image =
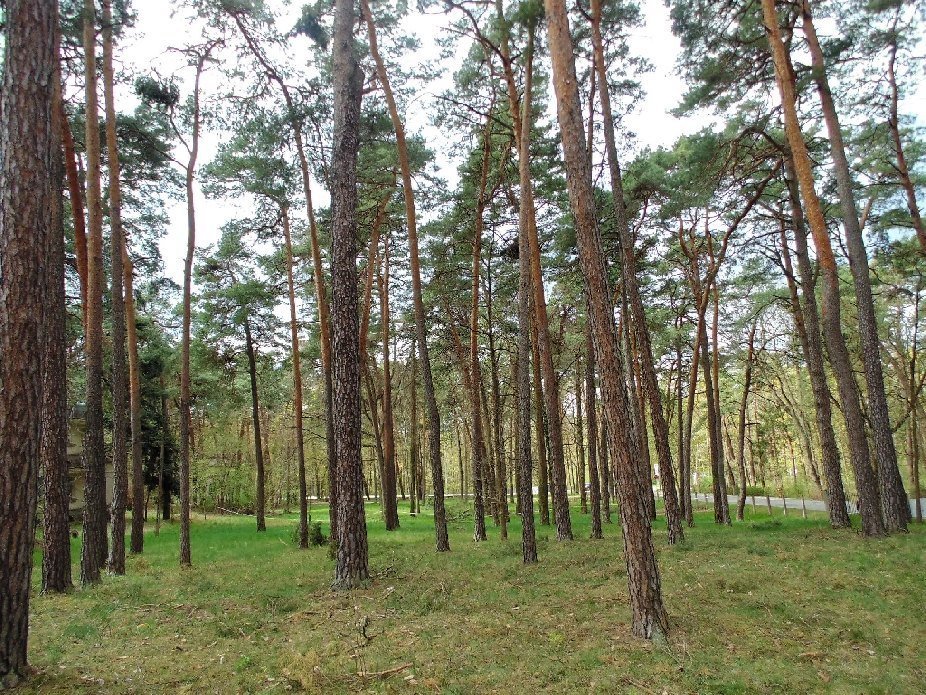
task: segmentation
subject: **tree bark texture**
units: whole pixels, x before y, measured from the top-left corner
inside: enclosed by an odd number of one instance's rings
[[[831,391],[826,377],[815,288],[815,281],[807,246],[807,232],[797,184],[790,164],[785,165],[785,177],[790,203],[800,281],[801,295],[798,300],[796,282],[791,297],[797,332],[802,345],[813,394],[818,435],[820,439],[823,469],[826,480],[826,501],[832,528],[849,528],[851,524],[848,513],[841,471],[840,454],[832,421]],[[782,252],[786,273],[793,278],[792,264],[786,238],[782,238]]]
[[[331,167],[332,229],[332,315],[333,397],[337,470],[337,553],[334,588],[351,589],[364,583],[369,579],[367,537],[363,497],[363,471],[361,454],[360,389],[360,369],[356,254],[357,163],[359,142],[361,93],[363,76],[354,53],[352,28],[357,19],[352,0],[336,0],[333,39],[334,122]]]
[[[41,465],[43,476],[45,505],[43,523],[42,592],[64,592],[72,589],[71,555],[69,522],[70,482],[67,457],[68,410],[67,405],[67,328],[65,280],[65,257],[61,182],[64,170],[61,150],[55,147],[50,175],[51,187],[47,244],[45,315],[47,320],[45,332],[43,362]],[[60,68],[56,63],[54,91],[53,121],[55,142],[59,142],[63,127],[60,104],[61,97]]]
[[[845,232],[847,248],[857,305],[859,340],[867,390],[869,420],[871,427],[873,448],[877,463],[877,475],[883,519],[887,532],[906,531],[910,515],[909,504],[900,473],[890,420],[881,359],[881,347],[875,313],[868,258],[853,190],[853,183],[835,103],[828,82],[824,57],[813,23],[810,0],[801,0],[802,26],[811,56],[814,79],[820,99],[828,136]]]
[[[27,673],[27,649],[30,582],[32,570],[38,470],[42,436],[44,343],[49,319],[42,305],[50,284],[46,275],[50,235],[57,234],[49,215],[59,190],[54,162],[58,152],[54,126],[54,98],[57,58],[55,35],[58,20],[57,3],[52,0],[8,0],[5,5],[5,44],[2,89],[0,96],[0,251],[0,384],[0,500],[0,672],[0,687],[12,686]]]
[[[88,278],[85,338],[86,400],[86,429],[83,455],[85,475],[83,525],[83,542],[81,558],[81,582],[86,585],[98,581],[107,555],[106,522],[106,489],[103,408],[103,261],[100,133],[95,52],[96,48],[95,6],[93,0],[84,0],[83,33],[85,56],[85,91],[87,171],[86,182],[88,218]]]
[[[885,530],[881,515],[877,479],[871,467],[865,424],[860,405],[858,387],[855,381],[845,340],[842,334],[838,270],[821,204],[815,190],[811,162],[797,116],[794,73],[781,36],[774,0],[762,0],[763,14],[775,67],[776,78],[783,106],[785,129],[791,151],[793,165],[804,207],[816,248],[823,284],[822,324],[824,337],[837,382],[847,434],[861,513],[863,534],[875,536],[882,535]]]
[[[111,505],[111,532],[110,549],[107,564],[109,572],[115,575],[125,575],[125,518],[128,490],[128,465],[127,436],[129,432],[129,393],[126,345],[126,324],[124,290],[124,273],[125,239],[122,222],[121,170],[117,144],[113,59],[112,0],[102,0],[103,72],[109,193],[111,272],[111,309],[113,444],[112,462],[113,468],[113,497]]]
[[[663,604],[660,580],[645,503],[636,472],[638,463],[635,443],[626,436],[631,427],[631,417],[616,333],[594,200],[590,160],[585,149],[583,119],[580,105],[573,47],[564,0],[545,0],[547,24],[559,123],[565,161],[570,202],[576,225],[578,250],[584,278],[594,339],[596,361],[600,370],[603,406],[609,415],[607,422],[608,442],[617,460],[618,489],[631,609],[633,635],[649,639],[664,639],[668,632],[668,618]]]

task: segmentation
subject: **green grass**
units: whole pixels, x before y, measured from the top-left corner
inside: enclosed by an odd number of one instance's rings
[[[371,586],[351,593],[331,592],[333,565],[324,547],[301,551],[291,544],[294,517],[270,517],[266,534],[257,534],[252,517],[196,517],[192,530],[193,568],[177,567],[177,525],[166,525],[158,538],[148,531],[144,556],[130,558],[126,577],[106,577],[98,586],[63,596],[34,596],[29,658],[38,671],[22,692],[64,693],[391,692],[489,693],[506,692],[776,693],[780,692],[919,693],[926,682],[926,529],[914,526],[910,534],[870,542],[853,533],[831,531],[821,514],[804,520],[796,512],[770,519],[763,510],[731,528],[717,528],[704,513],[681,546],[668,548],[662,521],[655,528],[665,599],[673,624],[669,644],[660,647],[630,637],[624,566],[618,525],[605,525],[605,541],[588,540],[590,518],[572,510],[577,541],[557,544],[552,528],[538,526],[540,564],[526,568],[520,561],[519,523],[511,521],[511,540],[502,543],[492,525],[488,543],[473,545],[469,519],[451,522],[451,554],[434,553],[432,518],[411,518],[403,507],[399,532],[386,533],[377,506],[369,505]],[[381,678],[357,676],[407,665],[411,666]],[[327,509],[312,510],[327,534]]]

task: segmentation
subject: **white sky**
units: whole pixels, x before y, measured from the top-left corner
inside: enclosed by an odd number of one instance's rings
[[[642,0],[647,24],[633,35],[632,46],[634,53],[648,59],[654,65],[654,72],[646,76],[647,96],[627,121],[628,128],[637,135],[637,148],[669,146],[682,134],[696,130],[701,124],[693,122],[681,122],[669,113],[685,89],[682,80],[674,74],[674,64],[679,51],[678,40],[671,34],[667,9],[662,0]],[[138,20],[134,29],[120,44],[121,57],[130,70],[145,74],[153,68],[168,76],[180,66],[178,56],[166,52],[168,45],[181,46],[198,40],[195,30],[181,17],[172,17],[172,3],[164,0],[149,0],[136,3]],[[196,199],[197,221],[197,248],[216,242],[223,224],[234,217],[248,214],[246,206],[235,200],[208,200],[199,190]],[[186,210],[184,201],[178,201],[169,207],[170,225],[160,245],[168,276],[177,282],[181,281],[186,242]],[[449,86],[452,76],[449,71],[440,81],[417,99],[406,115],[408,131],[421,133],[432,148],[440,152],[434,141],[442,136],[427,120],[436,94]],[[414,59],[426,59],[437,56],[435,41],[447,19],[445,15],[416,16],[405,27],[421,41],[421,49]],[[223,134],[205,131],[201,138],[200,165],[207,163],[215,155]],[[204,92],[218,91],[218,71],[212,71],[203,77]],[[437,162],[441,173],[451,181],[455,179],[456,161]],[[316,186],[313,194],[317,205],[328,205],[327,192]]]

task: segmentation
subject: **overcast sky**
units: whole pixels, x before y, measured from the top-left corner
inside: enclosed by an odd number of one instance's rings
[[[680,48],[678,41],[671,33],[668,9],[663,0],[641,0],[646,24],[634,32],[631,39],[632,54],[648,59],[654,68],[642,81],[646,89],[645,97],[625,122],[628,130],[636,135],[635,150],[671,145],[679,136],[696,131],[708,122],[706,117],[680,120],[669,113],[677,104],[684,91],[684,84],[675,71],[675,64]],[[138,14],[137,26],[121,44],[121,57],[130,69],[143,74],[154,67],[166,75],[177,69],[179,56],[165,52],[168,45],[181,46],[199,41],[195,30],[181,17],[171,17],[173,3],[162,0],[148,0],[135,3]],[[229,220],[249,213],[244,206],[233,200],[209,200],[199,192],[197,198],[197,248],[217,241],[222,225]],[[405,115],[408,131],[422,134],[431,149],[440,154],[442,134],[427,121],[436,94],[450,86],[450,70],[441,79],[415,99]],[[170,208],[170,226],[160,245],[167,273],[175,281],[181,282],[186,242],[186,219],[185,204],[179,201]],[[415,15],[406,19],[406,31],[417,36],[422,48],[411,60],[427,60],[438,56],[435,42],[448,18],[443,14]],[[223,133],[203,132],[199,164],[207,163],[214,155]],[[220,92],[221,73],[214,70],[205,75],[203,81],[204,91]],[[911,105],[920,122],[924,122],[924,90],[920,89]],[[446,160],[438,163],[441,174],[454,181],[456,162]],[[327,191],[316,185],[313,192],[316,205],[328,205]]]

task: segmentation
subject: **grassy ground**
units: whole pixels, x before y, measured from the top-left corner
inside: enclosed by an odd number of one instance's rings
[[[369,506],[371,587],[351,593],[331,592],[333,566],[324,547],[301,552],[292,544],[293,516],[270,518],[266,534],[257,535],[250,517],[197,518],[192,529],[193,569],[177,567],[177,526],[167,525],[158,537],[148,532],[144,556],[129,558],[127,577],[106,577],[99,586],[64,596],[34,597],[30,657],[38,672],[23,692],[75,693],[350,692],[536,693],[540,692],[741,693],[921,693],[926,681],[926,529],[877,541],[829,529],[823,517],[769,516],[762,510],[730,529],[714,527],[708,514],[700,514],[684,545],[667,548],[661,521],[656,530],[665,599],[673,623],[669,645],[655,646],[629,637],[625,576],[618,526],[605,526],[605,541],[588,541],[589,518],[574,511],[575,543],[557,543],[549,527],[538,527],[540,564],[525,568],[520,561],[519,524],[513,520],[509,542],[500,542],[494,527],[488,543],[473,545],[469,519],[451,523],[451,554],[434,553],[431,517],[411,518],[403,507],[400,532],[385,533],[377,507]],[[327,510],[315,508],[314,518],[327,520]]]

